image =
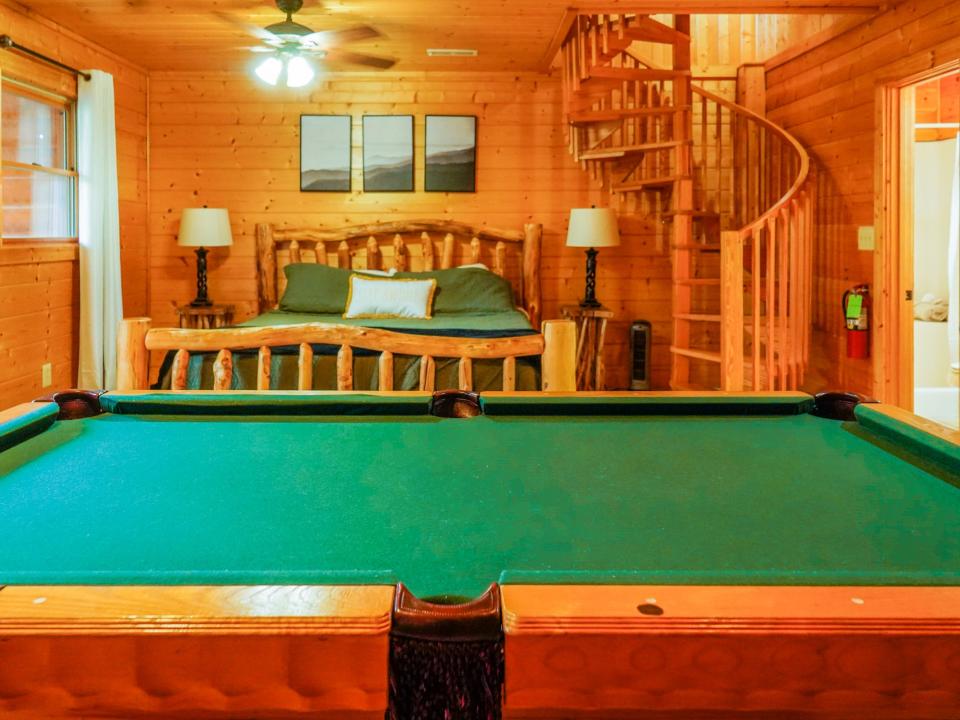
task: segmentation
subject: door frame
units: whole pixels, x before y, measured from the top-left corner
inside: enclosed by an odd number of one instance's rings
[[[878,85],[876,108],[878,129],[875,156],[874,221],[876,238],[873,293],[874,313],[874,395],[884,402],[912,411],[913,407],[913,242],[913,194],[914,172],[912,145],[914,134],[915,99],[914,87],[918,84],[960,71],[960,59],[892,82],[886,81]]]

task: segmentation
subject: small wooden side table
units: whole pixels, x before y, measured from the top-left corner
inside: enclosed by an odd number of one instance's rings
[[[603,355],[607,322],[614,314],[610,309],[601,306],[597,308],[585,308],[578,305],[561,306],[561,314],[564,319],[575,320],[577,328],[576,376],[577,390],[605,390],[605,370]]]
[[[224,327],[233,323],[234,305],[217,305],[203,306],[183,305],[177,307],[176,311],[179,317],[179,326],[183,328],[204,329],[212,329]]]

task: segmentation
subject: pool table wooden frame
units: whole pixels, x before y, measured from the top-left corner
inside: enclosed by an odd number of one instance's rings
[[[752,717],[911,718],[957,718],[960,705],[960,587],[678,586],[507,585],[502,588],[506,654],[505,716],[514,717]],[[53,718],[92,714],[102,717],[277,717],[382,718],[387,702],[387,652],[394,587],[388,586],[73,586],[0,586],[0,714],[5,718]],[[960,446],[960,435],[895,408],[874,408]],[[36,407],[28,403],[0,413],[0,423]],[[667,611],[662,615],[640,614],[638,605],[653,604]]]

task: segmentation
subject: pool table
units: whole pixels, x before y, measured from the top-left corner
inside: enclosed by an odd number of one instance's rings
[[[142,393],[62,396],[0,412],[0,717],[326,718],[713,717],[957,718],[960,710],[960,451],[957,435],[880,403],[838,407],[802,394],[607,393],[556,395],[521,393],[432,397],[417,393]]]

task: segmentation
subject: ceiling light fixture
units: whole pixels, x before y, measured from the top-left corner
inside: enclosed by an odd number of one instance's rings
[[[263,60],[255,69],[255,74],[263,81],[272,86],[276,86],[283,76],[285,78],[287,87],[296,88],[302,87],[310,83],[315,78],[315,71],[309,62],[303,57],[294,54],[277,56],[273,55]]]
[[[295,88],[302,87],[311,82],[315,74],[313,69],[305,58],[298,56],[292,56],[287,63],[287,86]]]

